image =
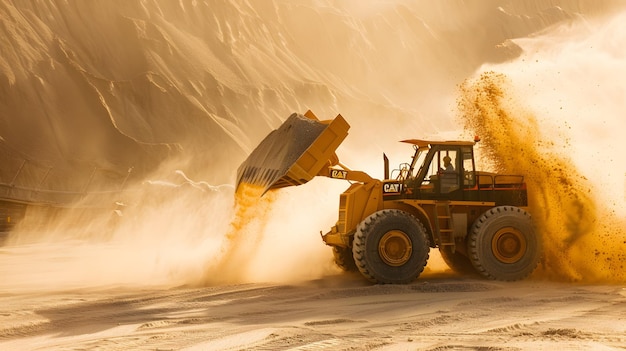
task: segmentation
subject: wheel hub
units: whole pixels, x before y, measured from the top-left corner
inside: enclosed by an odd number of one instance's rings
[[[393,230],[384,234],[379,243],[378,248],[379,254],[381,258],[387,265],[394,266],[400,266],[406,263],[412,255],[412,244],[410,239],[406,233],[397,230]]]
[[[527,243],[522,233],[518,230],[512,227],[506,227],[499,230],[494,236],[492,242],[492,250],[495,257],[500,261],[504,263],[514,263],[520,260],[524,255],[527,249]]]

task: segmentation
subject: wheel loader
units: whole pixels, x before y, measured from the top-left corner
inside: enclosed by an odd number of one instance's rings
[[[270,133],[238,168],[237,187],[245,183],[263,187],[263,192],[306,183],[316,176],[323,176],[350,182],[349,186],[339,197],[338,221],[322,237],[323,242],[332,247],[335,263],[345,271],[358,271],[370,282],[384,284],[406,284],[416,280],[425,268],[431,248],[438,248],[443,259],[452,270],[462,273],[479,274],[489,279],[512,281],[526,278],[537,267],[541,254],[541,243],[527,209],[528,204],[526,184],[522,175],[506,175],[479,171],[475,169],[474,146],[480,140],[468,141],[431,141],[416,139],[401,140],[413,148],[411,159],[390,172],[388,157],[383,154],[384,180],[375,179],[364,172],[350,169],[341,163],[335,152],[346,137],[350,126],[340,114],[332,120],[320,121],[310,110],[303,115],[294,113],[277,129]]]

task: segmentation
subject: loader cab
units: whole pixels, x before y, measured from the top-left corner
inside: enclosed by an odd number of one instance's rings
[[[402,179],[404,183],[404,197],[411,198],[441,200],[464,200],[464,189],[469,189],[475,187],[475,167],[473,151],[474,142],[456,141],[448,141],[436,142],[420,140],[406,140],[402,142],[411,143],[415,151],[411,163],[405,165],[405,175]]]

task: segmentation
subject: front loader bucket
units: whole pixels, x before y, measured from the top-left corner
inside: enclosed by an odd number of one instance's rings
[[[341,115],[332,120],[320,122],[310,110],[304,115],[294,113],[277,129],[271,132],[251,153],[238,169],[237,182],[237,189],[241,183],[253,184],[264,188],[263,193],[273,189],[304,184],[317,175],[324,174],[328,167],[336,165],[338,161],[335,151],[348,134],[349,125]]]

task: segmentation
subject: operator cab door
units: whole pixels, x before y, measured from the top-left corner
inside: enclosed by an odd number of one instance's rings
[[[458,200],[465,200],[463,189],[474,188],[474,163],[472,149],[473,148],[455,145],[437,145],[431,149],[419,174],[417,179],[421,179],[421,183],[419,192],[422,198]]]

